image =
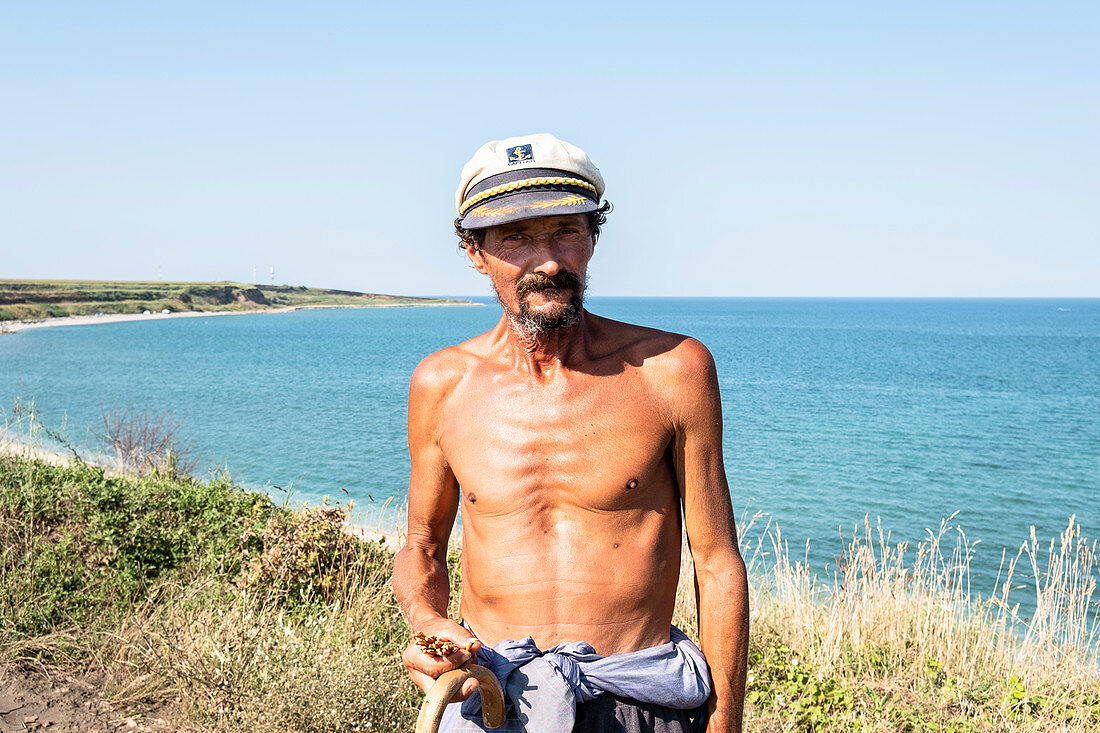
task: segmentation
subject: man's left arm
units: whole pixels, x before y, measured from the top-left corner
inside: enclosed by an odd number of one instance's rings
[[[711,715],[707,730],[711,733],[742,730],[748,650],[749,605],[746,569],[739,550],[732,504],[722,459],[722,417],[717,373],[710,352],[698,341],[687,339],[676,347],[672,410],[675,427],[674,459],[682,497],[686,532],[694,565],[699,626],[700,644],[708,662],[714,690],[710,701]]]

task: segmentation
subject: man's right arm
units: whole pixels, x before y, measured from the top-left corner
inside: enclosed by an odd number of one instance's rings
[[[445,355],[437,354],[424,360],[414,373],[410,389],[408,420],[408,438],[411,461],[411,469],[408,504],[408,530],[405,546],[396,554],[392,582],[395,595],[412,630],[451,640],[461,648],[473,637],[466,629],[448,618],[449,585],[446,562],[448,541],[458,508],[459,488],[440,447],[443,406],[455,383]],[[463,650],[443,659],[431,657],[411,643],[403,654],[403,660],[413,682],[425,692],[439,675],[468,661],[472,655]],[[476,689],[471,679],[462,690],[464,697]]]

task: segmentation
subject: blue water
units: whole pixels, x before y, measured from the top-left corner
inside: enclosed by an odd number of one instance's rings
[[[714,353],[720,377],[725,421],[724,456],[735,508],[770,512],[796,547],[811,538],[811,559],[824,563],[840,551],[836,533],[878,516],[897,539],[917,539],[953,512],[970,540],[982,540],[975,563],[983,594],[992,586],[1002,547],[1017,548],[1034,524],[1040,540],[1057,535],[1074,513],[1088,537],[1100,538],[1100,300],[872,300],[591,298],[590,309],[598,314],[698,336]],[[103,410],[122,407],[171,411],[181,418],[206,467],[225,466],[243,483],[275,494],[292,487],[295,501],[353,497],[361,507],[404,497],[408,473],[404,423],[409,375],[422,356],[491,327],[500,311],[493,303],[485,307],[304,311],[284,314],[199,318],[38,329],[0,337],[0,407],[32,401],[48,425],[66,424],[70,439],[81,445],[94,443]]]

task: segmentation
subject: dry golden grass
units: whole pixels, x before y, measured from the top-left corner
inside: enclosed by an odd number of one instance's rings
[[[891,543],[885,530],[866,521],[862,531],[847,538],[833,577],[821,580],[806,561],[794,559],[780,530],[760,514],[742,523],[742,541],[752,580],[748,730],[848,730],[1061,731],[1100,730],[1100,673],[1096,601],[1095,544],[1084,539],[1075,521],[1045,549],[1032,535],[1015,556],[1004,561],[996,595],[985,600],[971,593],[970,567],[974,546],[949,518],[915,547]],[[695,627],[690,563],[685,561],[676,619],[683,628]],[[1026,618],[1020,612],[1019,593],[1027,593],[1036,610]]]
[[[1100,729],[1100,675],[1096,655],[1096,615],[1088,613],[1095,592],[1094,545],[1084,540],[1075,522],[1046,548],[1032,538],[1004,563],[1004,574],[994,598],[970,600],[969,566],[974,546],[947,520],[916,547],[890,543],[886,532],[866,522],[861,532],[847,538],[835,575],[822,581],[805,562],[793,560],[781,532],[761,514],[742,523],[743,544],[752,579],[752,631],[747,731],[1075,731]],[[389,551],[348,549],[328,555],[336,564],[309,570],[302,562],[343,519],[343,513],[322,507],[303,514],[296,530],[278,519],[263,553],[250,567],[271,567],[272,558],[290,558],[283,567],[298,578],[245,585],[228,594],[213,587],[167,588],[135,612],[118,645],[116,691],[118,697],[177,700],[197,729],[222,732],[409,730],[420,698],[402,672],[398,657],[409,636],[389,589]],[[692,568],[685,552],[675,622],[691,634],[696,633]],[[1025,620],[1013,598],[1023,590],[1035,599],[1036,612]],[[314,597],[300,583],[304,576],[334,579]],[[318,601],[287,606],[287,587]],[[458,549],[451,549],[453,585],[458,587]],[[1028,587],[1021,587],[1021,567],[1028,569]]]
[[[274,517],[264,532],[264,551],[244,569],[233,591],[218,586],[179,588],[139,609],[123,637],[118,661],[160,682],[161,692],[179,700],[183,714],[205,731],[393,731],[411,729],[418,700],[400,665],[399,656],[408,640],[407,630],[388,586],[393,549],[380,542],[363,542],[342,531],[346,509],[324,505],[287,517]],[[134,685],[142,676],[136,674],[126,685]]]
[[[111,614],[89,625],[62,621],[20,633],[0,627],[0,657],[47,660],[101,670],[110,697],[130,709],[160,710],[169,701],[180,711],[179,730],[236,732],[410,730],[420,698],[398,661],[410,634],[389,588],[394,540],[364,539],[346,531],[346,507],[321,506],[295,513],[277,511],[223,485],[156,479],[110,480],[88,467],[59,468],[23,459],[7,459],[0,528],[28,541],[0,543],[0,610],[11,624],[24,621],[22,609],[42,609],[46,590],[60,588],[104,556],[57,545],[54,579],[38,576],[39,597],[30,597],[19,547],[57,539],[52,523],[76,521],[62,510],[98,492],[123,507],[144,506],[163,513],[157,523],[132,523],[123,551],[137,532],[139,549],[179,512],[157,498],[173,491],[193,509],[185,523],[188,536],[222,524],[228,507],[241,515],[225,537],[194,544],[202,551],[120,603],[89,594],[118,580],[108,573],[84,592]],[[885,531],[869,522],[844,540],[834,574],[822,578],[792,553],[779,529],[760,513],[739,524],[751,581],[752,629],[746,729],[756,731],[1100,731],[1100,666],[1097,661],[1096,548],[1074,523],[1047,545],[1033,535],[1005,560],[994,595],[979,598],[969,583],[974,546],[948,519],[916,546],[892,543]],[[691,564],[685,554],[674,622],[690,634],[697,633]],[[453,588],[460,588],[458,542],[449,551]],[[90,514],[92,523],[134,518],[129,508],[121,514]],[[457,615],[458,592],[452,594],[451,613]]]

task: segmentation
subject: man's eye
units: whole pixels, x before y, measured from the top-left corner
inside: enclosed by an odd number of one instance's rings
[[[518,234],[512,234],[504,236],[503,241],[518,241],[522,239],[522,235]]]
[[[575,228],[565,228],[559,231],[559,236],[574,236],[579,234],[579,230]]]

